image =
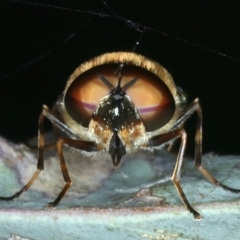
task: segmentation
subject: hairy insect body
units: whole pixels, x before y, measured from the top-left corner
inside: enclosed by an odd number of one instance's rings
[[[116,52],[114,53],[106,53],[80,65],[73,73],[68,80],[64,92],[56,104],[58,115],[44,106],[39,119],[38,157],[37,170],[29,181],[20,191],[9,197],[0,197],[0,200],[11,200],[19,196],[31,186],[43,168],[44,164],[44,144],[43,123],[45,118],[51,121],[53,125],[65,133],[68,137],[59,137],[56,143],[56,147],[65,184],[63,188],[55,200],[47,205],[52,208],[60,202],[72,183],[63,154],[63,145],[68,146],[79,151],[84,155],[89,156],[105,151],[109,152],[114,167],[119,166],[124,155],[143,149],[152,151],[173,143],[178,138],[182,140],[172,176],[172,180],[184,205],[194,215],[195,220],[202,217],[189,203],[180,184],[181,170],[186,145],[187,135],[184,129],[184,123],[193,113],[197,112],[197,126],[195,138],[195,165],[202,174],[212,183],[225,189],[240,194],[240,190],[231,188],[217,181],[202,165],[202,112],[198,98],[186,106],[186,97],[182,90],[176,87],[172,78],[166,69],[159,64],[143,56],[128,52]]]
[[[107,141],[105,150],[109,150],[109,152],[113,152],[114,150],[119,148],[121,152],[121,156],[132,152],[140,147],[143,143],[143,139],[145,139],[147,145],[147,139],[144,126],[141,119],[140,115],[138,111],[132,102],[130,98],[121,88],[118,92],[115,91],[102,99],[99,105],[95,111],[94,111],[92,119],[90,123],[89,128],[91,128],[91,122],[94,121],[99,123],[99,125],[105,125],[105,127],[111,129],[110,134]],[[104,131],[99,137],[101,139],[103,134],[105,135]],[[109,133],[109,131],[106,132]]]

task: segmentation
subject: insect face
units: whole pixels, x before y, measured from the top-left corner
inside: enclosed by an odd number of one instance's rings
[[[152,151],[173,143],[178,137],[182,140],[172,176],[172,180],[178,192],[183,203],[196,219],[201,218],[200,214],[192,208],[187,199],[180,184],[181,171],[187,135],[183,127],[186,120],[195,112],[197,113],[197,126],[195,140],[195,165],[202,174],[212,183],[225,189],[236,193],[240,191],[224,185],[215,179],[202,165],[202,112],[198,99],[196,99],[186,107],[186,98],[182,90],[176,87],[172,78],[165,68],[159,64],[140,55],[128,52],[117,52],[104,54],[80,65],[73,73],[67,82],[65,90],[56,105],[58,114],[44,106],[39,119],[39,132],[38,145],[39,149],[37,170],[27,184],[17,193],[9,197],[0,197],[0,200],[11,200],[19,196],[31,186],[43,168],[44,164],[44,147],[43,122],[45,117],[68,136],[58,138],[56,145],[65,184],[62,190],[54,201],[47,205],[52,208],[59,203],[72,183],[63,154],[63,144],[78,150],[83,154],[89,156],[105,151],[109,152],[112,159],[113,166],[117,167],[120,163],[123,156],[141,149]]]
[[[126,53],[121,52],[105,54],[79,66],[72,75],[68,81],[63,97],[59,102],[59,110],[66,124],[80,139],[95,142],[98,151],[109,151],[113,161],[113,165],[116,166],[120,163],[121,157],[127,153],[133,152],[143,148],[152,148],[149,139],[154,136],[167,131],[171,128],[181,112],[183,105],[180,94],[177,90],[171,77],[165,69],[160,65],[142,56],[131,53]],[[119,68],[119,64],[124,64],[124,68]]]

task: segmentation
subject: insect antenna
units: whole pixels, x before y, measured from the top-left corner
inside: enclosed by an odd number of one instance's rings
[[[115,89],[114,88],[114,87],[104,76],[99,74],[98,76],[100,79],[100,81],[101,79],[103,83],[111,90]]]
[[[120,64],[118,68],[115,73],[115,74],[118,73],[118,83],[116,89],[120,89],[120,88],[124,91],[125,91],[135,84],[138,80],[139,78],[137,77],[133,79],[130,82],[126,83],[122,88],[121,85],[122,76],[122,72],[124,65],[125,64]],[[98,74],[98,76],[103,83],[111,90],[113,90],[115,88],[110,81],[103,76],[104,75]]]
[[[125,91],[131,87],[137,82],[139,78],[137,77],[135,78],[123,86],[122,89]]]
[[[135,78],[126,84],[122,87],[121,87],[122,73],[123,69],[125,65],[126,64],[121,63],[115,73],[118,73],[118,78],[119,76],[117,88],[120,88],[124,91],[125,91],[135,84],[137,82],[138,78],[138,77]]]
[[[118,74],[119,79],[118,77],[118,83],[117,87],[118,89],[121,88],[122,73],[122,72],[124,65],[125,64],[121,63],[115,73],[119,73]]]

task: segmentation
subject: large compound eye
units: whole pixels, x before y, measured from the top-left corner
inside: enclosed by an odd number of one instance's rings
[[[126,66],[126,69],[124,69],[123,76],[127,76],[128,80],[138,77],[138,81],[131,87],[127,90],[127,93],[130,97],[135,106],[138,110],[140,114],[144,124],[146,131],[153,131],[158,129],[162,127],[169,122],[173,115],[175,111],[175,102],[171,93],[169,89],[165,84],[159,77],[145,69],[134,66]]]
[[[67,112],[73,119],[84,127],[88,127],[92,114],[99,104],[100,100],[107,95],[110,91],[108,87],[99,79],[99,74],[105,76],[110,82],[110,79],[115,79],[115,86],[117,81],[117,76],[113,74],[118,65],[114,64],[109,65],[103,65],[94,67],[83,73],[74,80],[70,86],[66,94],[65,100],[65,104]]]
[[[171,92],[162,80],[154,74],[143,68],[131,65],[125,65],[122,71],[121,87],[137,77],[138,81],[132,86],[127,89],[126,92],[139,112],[143,121],[146,131],[153,131],[158,129],[165,125],[170,120],[174,113],[175,109],[175,104]],[[94,67],[78,76],[69,87],[66,93],[65,100],[65,104],[67,112],[73,119],[84,127],[88,127],[89,122],[94,111],[99,104],[101,99],[107,95],[110,91],[108,87],[102,82],[98,76],[101,75],[105,77],[112,85],[116,87],[118,82],[118,76],[116,72],[120,64],[107,64],[95,67]]]

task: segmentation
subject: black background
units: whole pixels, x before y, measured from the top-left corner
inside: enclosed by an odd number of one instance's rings
[[[120,51],[132,51],[134,45],[142,34],[125,21],[115,18],[103,17],[104,12],[111,15],[115,14],[127,20],[148,26],[156,31],[146,30],[139,45],[136,49],[136,52],[151,58],[165,66],[173,76],[177,85],[187,91],[190,102],[196,97],[200,98],[204,118],[203,152],[216,151],[223,154],[240,154],[240,103],[239,98],[240,64],[240,5],[238,1],[226,3],[215,3],[207,1],[195,1],[191,4],[180,1],[107,1],[113,12],[106,8],[102,1],[55,1],[49,0],[47,1],[38,1],[38,3],[84,11],[90,10],[99,13],[103,13],[100,17],[92,14],[63,10],[53,7],[43,7],[37,4],[32,5],[8,1],[0,1],[0,24],[1,28],[0,43],[0,111],[0,134],[8,139],[16,142],[23,141],[37,134],[37,123],[42,104],[52,105],[59,93],[63,91],[67,78],[79,64],[105,52]],[[187,125],[189,136],[188,152],[193,154],[194,144],[193,139],[196,121],[194,116]],[[239,60],[233,60],[227,57],[204,50],[204,47],[229,56]],[[56,47],[77,30],[80,29],[73,37],[60,47]],[[169,36],[170,35],[185,39],[185,43]],[[191,43],[199,45],[203,47],[195,47]],[[27,67],[21,69],[25,64],[31,64]],[[33,61],[41,56],[43,57],[38,61]],[[49,50],[53,50],[50,54],[46,54]],[[168,36],[161,34],[166,32]]]

